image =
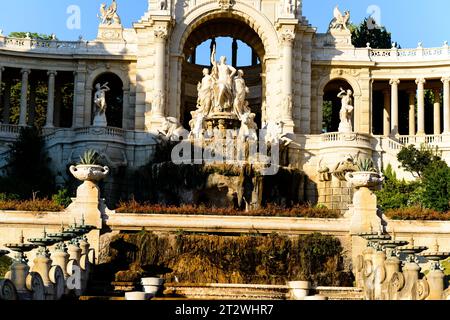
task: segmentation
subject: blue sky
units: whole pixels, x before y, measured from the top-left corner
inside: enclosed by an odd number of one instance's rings
[[[376,5],[379,9],[382,24],[386,26],[393,34],[393,40],[398,42],[404,48],[416,47],[420,40],[426,47],[441,46],[444,40],[450,40],[450,20],[448,16],[450,12],[450,1],[445,0],[303,0],[303,15],[307,17],[311,25],[318,28],[318,32],[325,32],[331,19],[334,6],[338,4],[342,10],[349,9],[352,15],[352,22],[359,22],[368,15],[367,10],[370,5]],[[101,2],[110,3],[110,0],[0,0],[0,28],[7,34],[12,31],[31,31],[50,34],[55,33],[60,40],[76,40],[80,34],[86,39],[94,39],[96,36],[98,21],[96,17]],[[147,7],[147,0],[118,0],[119,12],[125,26],[129,27],[143,15]],[[81,14],[81,29],[68,29],[66,24],[69,17],[66,9],[71,5],[79,6]],[[229,55],[228,51],[223,53]]]

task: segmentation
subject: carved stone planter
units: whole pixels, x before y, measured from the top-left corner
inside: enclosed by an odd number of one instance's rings
[[[95,165],[78,165],[76,166],[72,166],[70,167],[70,171],[74,177],[81,181],[88,181],[96,183],[102,180],[106,177],[110,170],[107,166],[101,167],[103,166]]]
[[[346,173],[345,177],[347,181],[351,183],[354,187],[358,189],[363,187],[370,188],[374,188],[380,186],[384,179],[381,175],[375,172],[363,171],[359,171],[355,172],[350,172]]]
[[[308,281],[292,281],[287,283],[289,290],[289,298],[292,300],[304,300],[308,295],[311,288],[311,283]]]
[[[148,293],[155,295],[160,291],[164,283],[164,279],[159,278],[155,277],[146,277],[148,278],[143,278],[141,279],[141,283],[143,287],[145,292]]]

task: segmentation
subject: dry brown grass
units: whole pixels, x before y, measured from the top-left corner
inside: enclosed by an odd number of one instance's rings
[[[39,212],[59,212],[64,210],[64,207],[51,200],[41,199],[36,200],[6,200],[0,201],[0,210],[22,211]]]
[[[388,210],[384,214],[389,218],[395,220],[423,220],[428,221],[432,220],[439,221],[450,221],[450,212],[439,212],[434,210],[421,208],[417,207],[410,207],[412,208],[407,208]]]
[[[302,206],[298,205],[291,208],[284,208],[279,206],[271,205],[261,209],[246,211],[237,210],[232,208],[213,208],[202,206],[185,205],[179,206],[168,206],[156,204],[145,203],[141,204],[134,200],[127,202],[121,202],[115,212],[122,213],[160,214],[187,215],[213,215],[236,216],[256,216],[279,217],[294,217],[317,218],[337,218],[341,217],[340,211],[332,210],[325,208],[317,208],[309,206]]]

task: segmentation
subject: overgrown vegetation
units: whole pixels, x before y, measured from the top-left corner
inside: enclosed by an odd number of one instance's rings
[[[441,212],[429,209],[425,209],[420,207],[411,207],[407,208],[395,209],[386,210],[385,215],[389,218],[395,220],[442,220],[440,221],[450,220],[450,212]]]
[[[398,159],[405,170],[419,178],[415,181],[411,182],[407,182],[403,180],[398,180],[390,165],[384,173],[385,177],[382,190],[377,192],[378,200],[381,209],[385,211],[410,208],[406,211],[403,210],[405,216],[410,217],[416,216],[425,218],[424,214],[429,213],[433,218],[439,218],[432,212],[441,212],[443,218],[437,220],[442,220],[447,217],[446,212],[450,211],[450,167],[441,158],[438,150],[423,146],[419,150],[412,146],[402,148],[398,155]],[[401,211],[397,211],[396,216]]]
[[[157,276],[162,275],[169,282],[174,281],[175,277],[182,283],[235,283],[258,284],[284,284],[288,281],[299,280],[309,280],[316,284],[340,286],[351,286],[353,280],[350,272],[344,270],[342,258],[342,249],[339,239],[330,236],[318,234],[303,235],[293,238],[276,234],[264,236],[254,236],[246,235],[236,236],[190,235],[181,233],[177,235],[158,235],[147,232],[142,232],[135,234],[120,234],[111,241],[111,249],[112,259],[111,263],[99,266],[106,272],[115,273],[115,281],[135,281],[144,276]]]
[[[126,202],[121,202],[116,210],[119,213],[136,213],[149,214],[202,215],[214,215],[237,216],[264,216],[287,217],[323,218],[339,218],[341,215],[339,211],[329,209],[325,207],[319,207],[303,206],[297,205],[290,208],[285,208],[274,205],[269,205],[265,208],[246,211],[238,210],[231,208],[209,208],[205,206],[181,205],[183,206],[167,206],[147,203],[141,204],[134,200]]]
[[[9,270],[14,260],[7,256],[2,256],[4,257],[0,257],[0,279],[4,278],[4,277]]]
[[[35,200],[0,200],[0,210],[22,211],[39,212],[59,212],[63,210],[65,206],[57,202],[52,200],[42,199],[37,199]]]
[[[12,145],[10,151],[10,158],[6,176],[0,178],[0,192],[5,193],[16,194],[22,199],[34,199],[38,196],[42,198],[51,197],[55,191],[55,184],[54,177],[49,168],[50,159],[44,150],[44,141],[40,132],[36,127],[22,127],[18,139]]]

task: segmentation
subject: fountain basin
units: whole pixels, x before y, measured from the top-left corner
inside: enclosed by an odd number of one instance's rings
[[[143,278],[141,279],[141,283],[143,287],[145,292],[148,293],[153,294],[154,296],[159,292],[162,287],[164,283],[164,279],[159,278],[155,277],[146,277],[148,278]]]
[[[348,182],[350,182],[355,188],[368,187],[366,188],[376,187],[380,185],[383,181],[385,179],[379,174],[375,172],[365,171],[358,171],[354,172],[350,172],[346,173],[345,178]]]

